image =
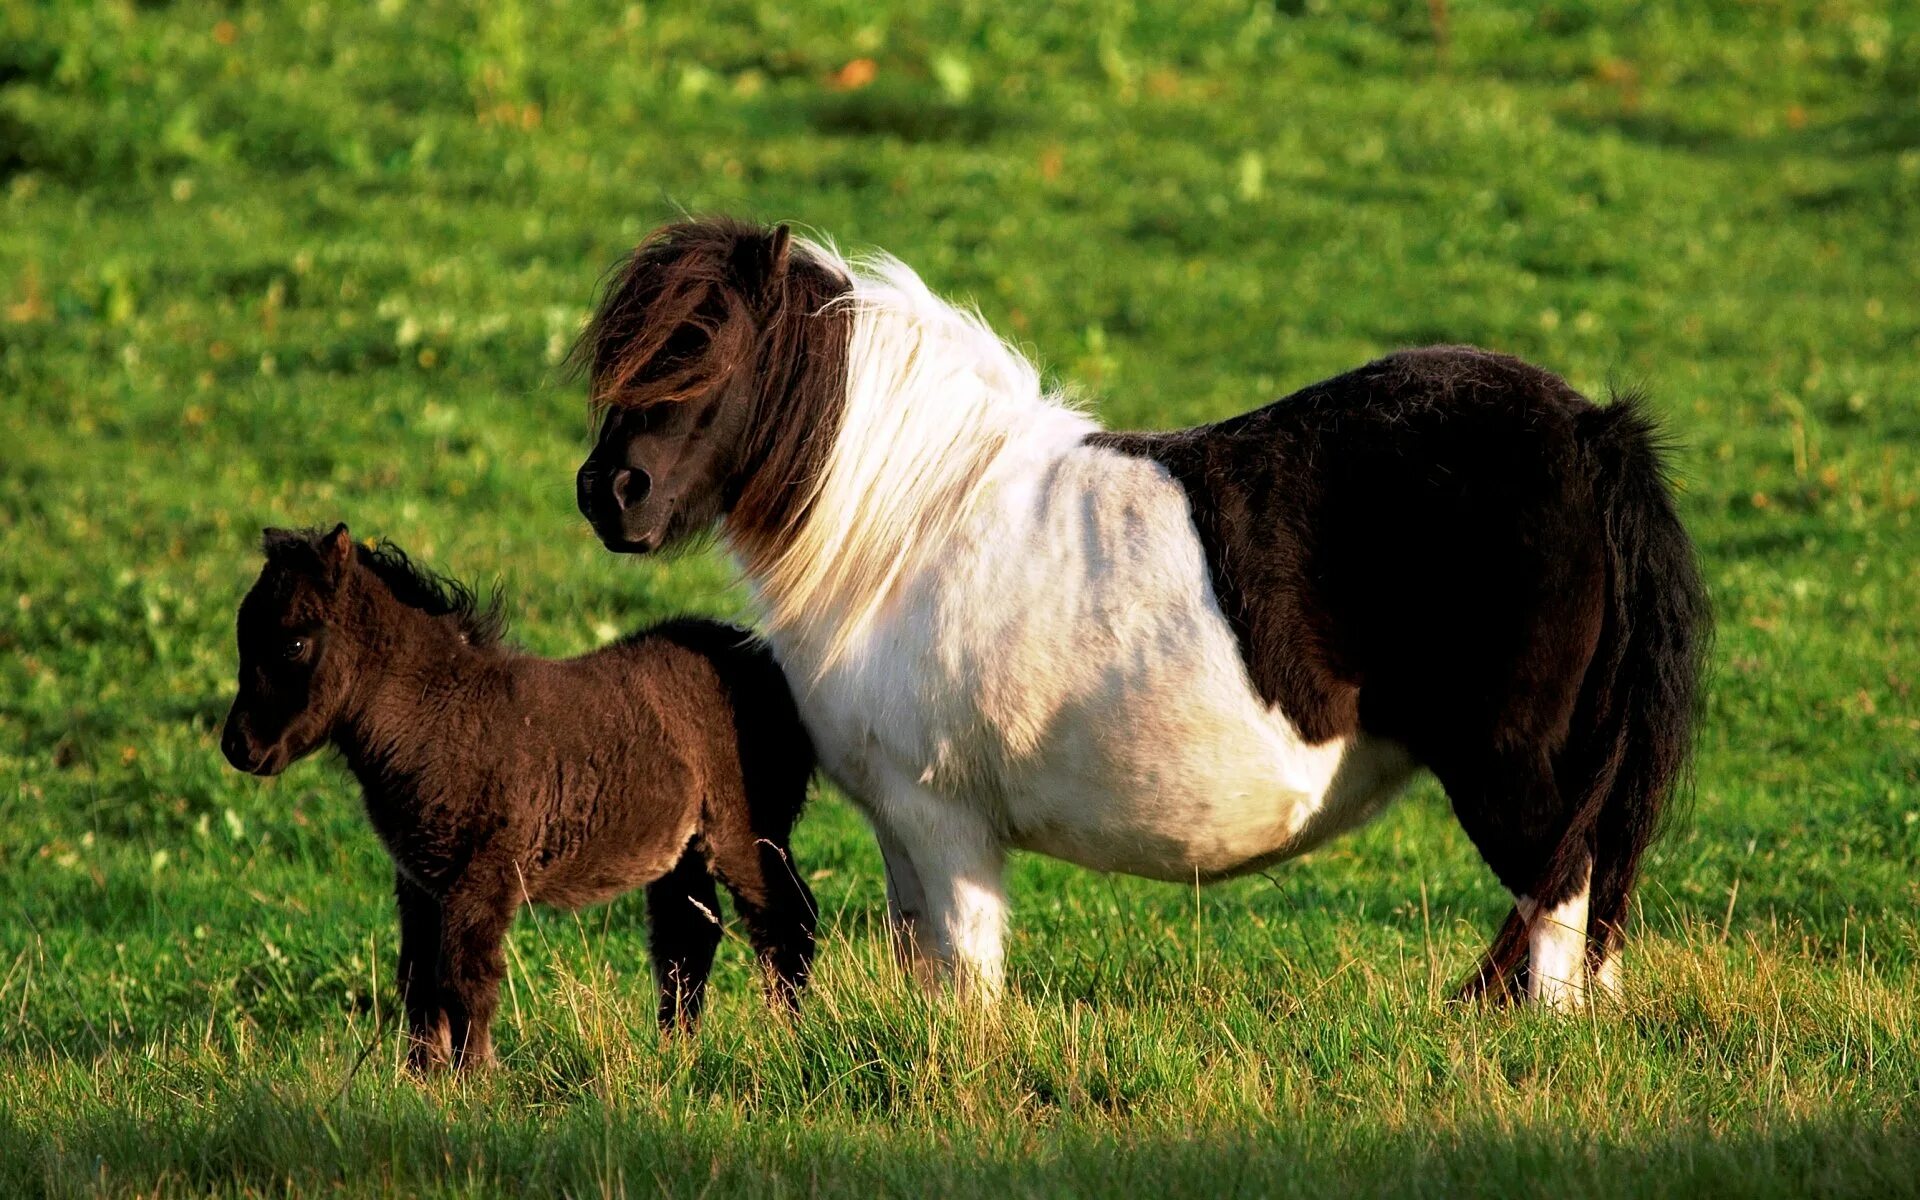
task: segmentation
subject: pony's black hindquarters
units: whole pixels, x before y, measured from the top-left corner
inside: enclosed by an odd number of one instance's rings
[[[1655,427],[1637,396],[1597,408],[1556,376],[1512,358],[1458,346],[1398,353],[1216,426],[1158,434],[1098,434],[1094,443],[1159,461],[1186,491],[1217,596],[1255,686],[1309,741],[1365,733],[1397,741],[1439,778],[1464,829],[1517,905],[1466,991],[1574,1003],[1592,979],[1610,988],[1633,880],[1686,760],[1695,720],[1711,615],[1689,540],[1672,507]]]

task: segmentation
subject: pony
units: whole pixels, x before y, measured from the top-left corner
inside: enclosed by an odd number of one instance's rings
[[[504,972],[503,939],[524,902],[577,908],[645,887],[661,1027],[690,1030],[698,1019],[720,931],[715,879],[729,891],[779,1006],[792,1010],[807,982],[814,950],[815,907],[791,857],[789,842],[815,763],[784,676],[764,644],[736,627],[697,619],[668,620],[578,658],[555,662],[507,645],[498,597],[483,605],[469,587],[421,568],[391,543],[356,544],[343,523],[329,532],[265,530],[265,566],[238,611],[239,685],[220,743],[232,767],[269,777],[327,744],[337,749],[360,785],[368,816],[393,861],[400,932],[398,981],[409,1031],[408,1065],[419,1071],[492,1062],[491,1025]]]
[[[1466,834],[1513,898],[1512,911],[1462,994],[1572,1008],[1597,989],[1615,990],[1632,885],[1688,763],[1712,615],[1690,541],[1675,511],[1656,423],[1637,394],[1599,407],[1543,368],[1468,346],[1399,351],[1220,423],[1169,432],[1106,432],[970,311],[939,299],[901,262],[880,254],[857,263],[779,228],[720,218],[675,222],[647,237],[614,272],[576,350],[600,425],[576,478],[580,509],[609,550],[651,554],[716,526],[742,567],[827,773],[862,807],[882,850],[895,946],[917,974],[990,999],[1002,989],[1008,851],[1037,851],[1094,869],[1192,883],[1228,878],[1300,855],[1375,816],[1418,770],[1438,777]]]

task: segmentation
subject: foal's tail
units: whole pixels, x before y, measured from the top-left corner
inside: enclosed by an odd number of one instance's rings
[[[1605,627],[1585,684],[1588,736],[1567,747],[1568,765],[1582,771],[1568,779],[1591,781],[1580,808],[1592,813],[1593,862],[1589,904],[1589,961],[1596,966],[1619,946],[1643,852],[1670,822],[1692,752],[1712,634],[1712,612],[1691,541],[1675,511],[1663,457],[1662,438],[1640,395],[1630,393],[1579,418],[1579,437],[1595,465],[1595,495],[1603,510],[1608,548],[1609,603]]]
[[[1690,540],[1673,509],[1658,427],[1635,393],[1580,414],[1576,433],[1591,468],[1595,500],[1601,511],[1607,549],[1607,602],[1600,640],[1583,679],[1572,736],[1555,759],[1555,778],[1572,817],[1533,894],[1562,893],[1590,858],[1588,964],[1596,968],[1619,947],[1640,862],[1648,846],[1669,823],[1692,749],[1712,628],[1710,605]],[[1527,923],[1513,911],[1462,994],[1508,993],[1528,945]]]

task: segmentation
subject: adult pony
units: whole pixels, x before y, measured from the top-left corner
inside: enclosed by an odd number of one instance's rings
[[[1633,398],[1597,408],[1556,376],[1509,357],[1457,346],[1399,352],[1221,424],[1167,433],[1110,433],[1040,382],[1034,367],[969,312],[941,301],[903,264],[881,256],[858,265],[778,229],[710,218],[668,225],[643,241],[613,278],[579,349],[603,423],[577,478],[579,508],[611,550],[648,554],[718,524],[749,579],[824,766],[867,813],[882,849],[897,943],[915,964],[988,998],[1001,988],[1007,850],[1024,848],[1100,869],[1177,881],[1222,879],[1300,854],[1377,814],[1419,767],[1439,777],[1465,830],[1516,902],[1467,991],[1574,1005],[1592,983],[1612,989],[1631,885],[1690,749],[1710,614],[1689,541],[1671,506],[1651,418]]]

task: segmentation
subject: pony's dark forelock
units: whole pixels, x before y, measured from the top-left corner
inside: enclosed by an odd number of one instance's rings
[[[588,401],[594,413],[725,395],[725,402],[749,406],[743,475],[729,499],[729,527],[742,536],[751,557],[766,553],[803,517],[827,451],[838,431],[852,318],[846,306],[832,304],[853,287],[840,265],[803,244],[791,250],[786,227],[765,227],[728,217],[710,217],[668,224],[647,237],[612,273],[597,309],[575,346],[571,361],[588,375]]]
[[[599,306],[573,349],[572,363],[588,375],[590,404],[596,409],[636,406],[690,399],[723,383],[752,356],[756,315],[752,299],[738,275],[741,263],[752,260],[746,249],[766,238],[766,230],[733,218],[719,217],[668,224],[650,235],[613,269]]]

